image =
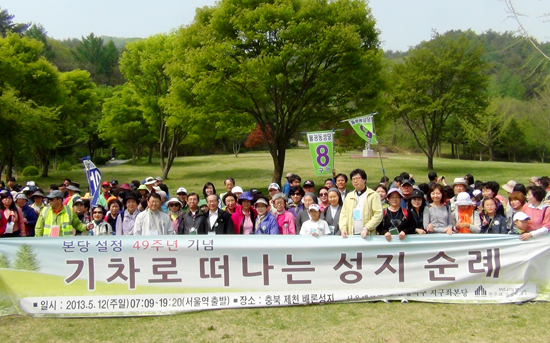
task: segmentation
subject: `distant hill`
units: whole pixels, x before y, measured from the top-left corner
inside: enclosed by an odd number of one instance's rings
[[[125,46],[127,44],[136,41],[145,39],[143,38],[135,37],[131,38],[117,37],[106,36],[101,36],[101,37],[106,44],[111,39],[117,48],[117,49],[122,50]]]

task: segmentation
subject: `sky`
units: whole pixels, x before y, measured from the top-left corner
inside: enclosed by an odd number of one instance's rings
[[[194,17],[196,8],[215,5],[216,0],[110,0],[1,0],[0,7],[15,16],[14,22],[34,22],[42,24],[50,36],[57,39],[80,38],[90,34],[120,37],[146,37],[159,33],[166,33],[180,26],[190,24]],[[471,29],[480,34],[490,29],[499,32],[515,32],[519,29],[517,22],[509,16],[505,2],[501,0],[370,0],[369,4],[381,34],[382,48],[386,50],[398,50],[405,51],[425,40],[429,40],[434,30],[441,33],[451,30],[464,30]],[[542,42],[550,41],[550,0],[513,0],[516,11],[524,15],[520,18],[528,33]]]

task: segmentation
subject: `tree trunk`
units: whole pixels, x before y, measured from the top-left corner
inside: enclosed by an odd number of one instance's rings
[[[454,160],[455,157],[455,144],[453,143],[451,143],[451,155]]]
[[[49,175],[49,165],[50,161],[49,158],[49,154],[45,153],[44,152],[41,156],[40,160],[42,165],[42,173],[41,177],[48,177]]]
[[[163,169],[163,179],[167,179],[168,178],[168,174],[173,164],[173,162],[177,154],[177,148],[179,144],[183,139],[184,138],[180,129],[174,129],[173,132],[172,138],[169,145],[167,155],[167,160],[165,165]]]
[[[482,149],[480,149],[480,156],[479,154],[480,159],[478,160],[482,161]]]
[[[493,161],[493,151],[492,147],[489,147],[489,155],[490,161]]]
[[[234,141],[233,144],[233,152],[236,158],[237,156],[238,158],[239,151],[240,153],[241,143],[238,141]]]
[[[154,144],[150,144],[152,145],[149,145],[149,149],[148,164],[152,164],[152,160],[153,154]]]
[[[284,143],[274,142],[274,147],[270,149],[270,153],[271,153],[274,165],[274,170],[273,174],[272,181],[280,185],[281,183],[282,175],[284,168],[286,151],[286,147]]]

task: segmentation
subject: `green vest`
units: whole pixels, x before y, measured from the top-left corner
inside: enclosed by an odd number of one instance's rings
[[[51,207],[45,207],[40,214],[44,218],[43,232],[43,236],[49,236],[51,231],[52,226],[60,226],[59,236],[73,236],[72,215],[73,217],[72,209],[65,205],[64,205],[62,210],[56,215],[53,211]]]

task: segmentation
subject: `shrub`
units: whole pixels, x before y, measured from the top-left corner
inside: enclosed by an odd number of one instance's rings
[[[121,155],[118,155],[118,159],[121,160],[125,160],[126,158],[127,157],[123,154],[119,154]]]
[[[105,165],[106,163],[109,159],[109,157],[101,156],[97,156],[92,159],[95,165]]]
[[[68,161],[63,161],[58,165],[57,170],[64,171],[70,171],[72,168],[72,166],[70,162]]]
[[[28,166],[23,169],[22,173],[25,177],[32,176],[38,176],[39,174],[39,169],[33,166]]]

